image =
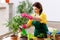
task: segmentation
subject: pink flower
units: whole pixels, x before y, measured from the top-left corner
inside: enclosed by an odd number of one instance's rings
[[[33,17],[29,15],[26,17],[31,20],[32,18],[33,20]]]
[[[22,13],[21,16],[23,17],[27,17],[29,15],[26,13]]]
[[[29,19],[33,19],[33,17],[32,16],[27,14],[28,13],[22,13],[21,16]]]

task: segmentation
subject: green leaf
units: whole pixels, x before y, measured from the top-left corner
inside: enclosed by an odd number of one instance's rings
[[[20,3],[17,8],[17,13],[24,13],[24,12],[28,13],[32,13],[32,4],[28,1],[30,0],[28,0],[24,1],[20,2]]]
[[[8,21],[7,26],[8,27],[15,33],[15,31],[16,33],[18,29],[20,25],[21,25],[27,22],[27,20],[28,19],[24,18],[21,17],[17,15],[15,16],[10,20]]]

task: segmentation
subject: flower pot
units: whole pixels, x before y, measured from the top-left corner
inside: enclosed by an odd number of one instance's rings
[[[51,35],[47,35],[47,38],[51,38]]]
[[[11,40],[17,40],[18,37],[15,35],[11,35]]]
[[[32,38],[28,40],[34,40]]]
[[[37,38],[37,40],[44,40],[44,38]]]
[[[60,34],[57,34],[55,37],[56,40],[60,40]]]
[[[20,40],[28,40],[28,38],[26,37],[20,37]]]

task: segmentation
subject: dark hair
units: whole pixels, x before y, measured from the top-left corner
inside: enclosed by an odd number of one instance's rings
[[[38,8],[39,10],[40,8],[40,15],[42,13],[43,9],[41,3],[37,2],[36,2],[32,5]]]

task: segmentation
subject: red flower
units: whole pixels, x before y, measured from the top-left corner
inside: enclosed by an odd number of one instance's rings
[[[9,0],[5,0],[6,3],[9,3],[11,1]]]

